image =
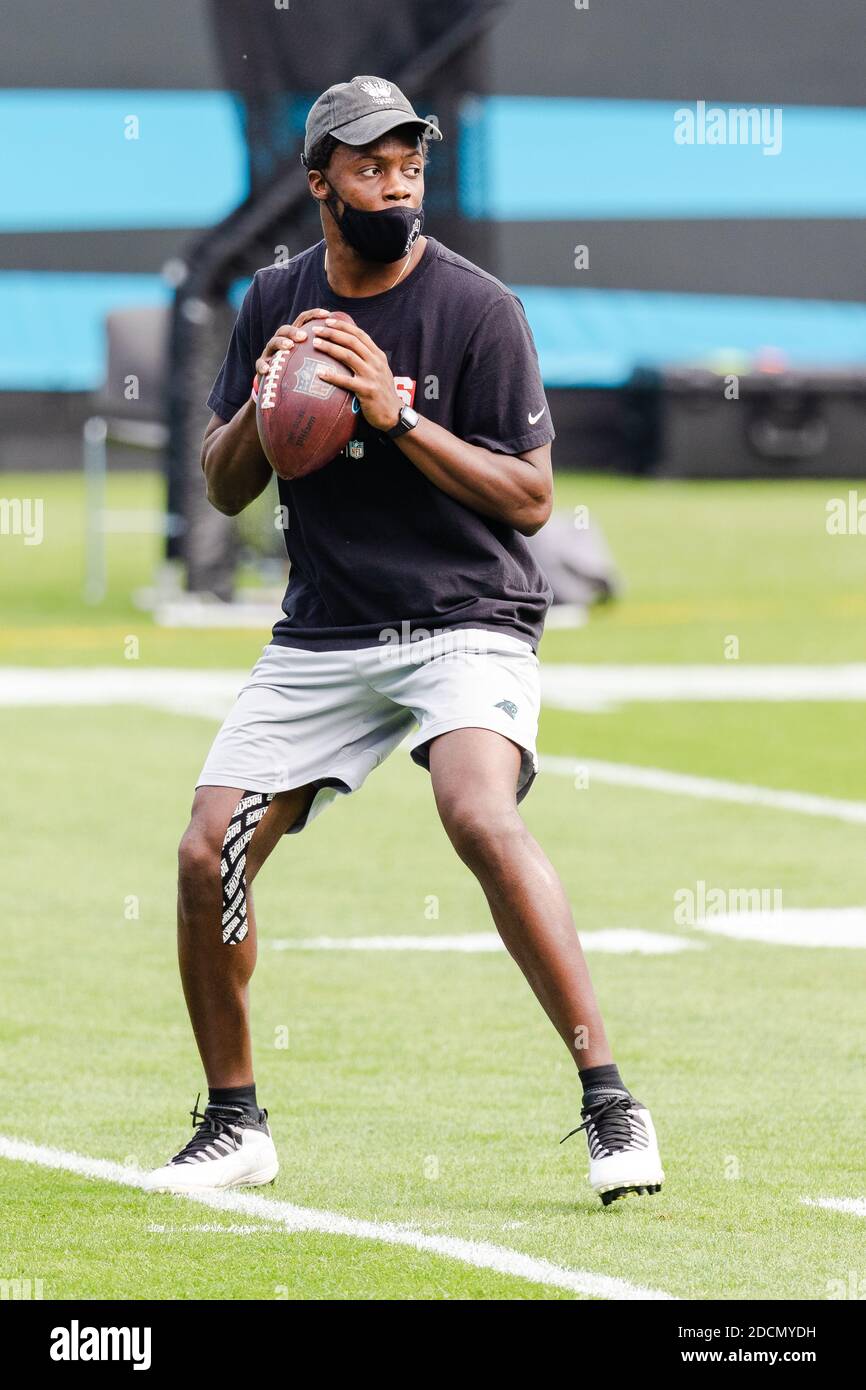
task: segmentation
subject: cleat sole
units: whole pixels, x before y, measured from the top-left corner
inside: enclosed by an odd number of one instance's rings
[[[631,1195],[652,1195],[661,1190],[661,1184],[623,1186],[609,1189],[599,1192],[602,1203],[606,1206],[619,1199]]]
[[[247,1187],[270,1186],[274,1185],[279,1170],[272,1166],[229,1183],[188,1185],[173,1183],[168,1179],[162,1184],[148,1187],[143,1190],[149,1193],[166,1193],[181,1196],[191,1193],[229,1191],[236,1188]]]

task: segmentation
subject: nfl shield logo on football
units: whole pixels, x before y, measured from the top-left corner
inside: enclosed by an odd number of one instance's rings
[[[305,357],[301,365],[296,372],[294,391],[322,399],[328,399],[335,388],[334,384],[325,381],[318,375],[325,365],[312,358]]]

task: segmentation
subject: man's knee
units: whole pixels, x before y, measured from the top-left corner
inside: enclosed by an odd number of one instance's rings
[[[182,884],[198,884],[208,880],[219,879],[222,837],[217,828],[195,819],[190,824],[181,839],[178,849],[178,859],[179,877]]]
[[[190,822],[180,842],[178,852],[180,883],[203,884],[214,878],[219,881],[225,843],[230,829],[239,812],[244,808],[258,822],[264,809],[253,805],[252,795],[240,789],[216,787],[203,787],[196,790]],[[234,826],[233,835],[245,827]],[[263,802],[266,798],[256,798]]]
[[[504,861],[512,852],[518,840],[526,834],[525,827],[515,807],[484,804],[476,799],[457,798],[439,808],[442,822],[451,842],[461,859],[473,868]]]

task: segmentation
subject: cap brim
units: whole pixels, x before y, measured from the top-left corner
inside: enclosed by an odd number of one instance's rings
[[[394,109],[372,112],[331,130],[330,134],[343,143],[359,146],[372,142],[397,127],[407,125],[417,126],[421,132],[427,131],[433,139],[440,140],[444,138],[438,127],[432,122],[411,115],[401,110]]]

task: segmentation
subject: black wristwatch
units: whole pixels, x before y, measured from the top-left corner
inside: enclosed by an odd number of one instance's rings
[[[390,429],[384,432],[385,437],[390,438],[398,438],[416,426],[420,416],[410,407],[405,405],[401,408],[397,423]]]

